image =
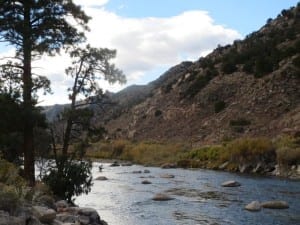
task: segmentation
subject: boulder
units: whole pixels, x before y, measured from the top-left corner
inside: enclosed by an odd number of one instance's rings
[[[68,205],[67,201],[63,200],[59,200],[61,201],[57,201],[55,204],[57,209],[58,208],[65,208],[69,207],[69,203]]]
[[[150,173],[150,171],[146,169],[145,168],[144,173]]]
[[[77,215],[73,215],[66,213],[59,213],[61,214],[57,214],[56,219],[58,221],[64,223],[62,224],[68,223],[72,224],[77,222],[75,221],[78,221],[78,217]]]
[[[166,164],[162,164],[161,167],[163,169],[165,169],[176,168],[176,164],[172,163],[164,163]]]
[[[144,180],[140,183],[145,184],[151,184],[151,182],[147,180]]]
[[[229,161],[227,161],[225,162],[218,167],[220,170],[224,170],[229,164]]]
[[[55,219],[52,223],[51,225],[66,225],[66,224],[60,221]]]
[[[260,211],[261,209],[261,204],[257,201],[252,201],[252,202],[246,205],[245,208],[246,210],[251,211]]]
[[[132,171],[133,174],[139,174],[143,172],[139,170],[140,171]]]
[[[146,178],[150,178],[148,179],[152,178],[155,178],[155,176],[141,176],[139,177],[143,179]]]
[[[9,216],[9,214],[10,213],[6,212],[0,210],[0,225],[25,225],[26,223],[26,218],[15,217]]]
[[[125,167],[132,166],[133,164],[129,162],[125,163],[122,163],[122,166]]]
[[[165,178],[168,179],[176,177],[175,176],[171,174],[164,174],[160,175],[161,178]]]
[[[108,178],[104,176],[100,176],[98,177],[94,180],[103,181],[108,180]]]
[[[285,209],[289,208],[289,206],[287,202],[283,201],[269,201],[261,203],[261,205],[263,208],[276,209]]]
[[[57,208],[54,200],[52,196],[48,195],[41,195],[43,196],[38,196],[38,197],[34,199],[34,201],[36,204],[37,205],[46,207],[52,209],[56,210]]]
[[[223,182],[221,185],[221,186],[226,187],[237,187],[242,185],[238,182],[233,180],[231,180],[229,181]]]
[[[33,206],[32,208],[32,212],[34,216],[38,218],[42,223],[51,223],[56,217],[56,211],[53,210],[46,207],[40,206]]]
[[[63,200],[59,201],[58,200],[55,204],[56,208],[56,211],[59,213],[64,212],[68,209],[69,205],[68,205],[67,201]]]
[[[239,172],[242,173],[247,173],[251,172],[252,168],[253,169],[252,165],[248,164],[241,164],[237,167],[239,168]]]
[[[91,208],[80,208],[78,212],[79,218],[84,218],[84,220],[88,220],[88,221],[87,225],[92,224],[102,224],[100,218],[100,217],[96,210]]]
[[[115,161],[109,166],[112,167],[117,167],[121,165],[116,161]]]
[[[175,199],[165,194],[159,193],[155,195],[152,199],[152,200],[157,201],[167,201]]]

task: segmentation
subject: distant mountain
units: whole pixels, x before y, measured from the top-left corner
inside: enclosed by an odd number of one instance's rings
[[[297,6],[281,12],[275,20],[268,19],[267,24],[258,31],[248,35],[244,40],[237,40],[232,45],[220,46],[206,57],[193,62],[184,62],[171,68],[155,81],[143,86],[131,86],[118,93],[109,95],[114,104],[103,106],[101,111],[95,108],[96,115],[95,122],[104,127],[108,130],[108,135],[112,138],[127,138],[135,140],[163,140],[191,142],[196,145],[217,142],[243,136],[267,136],[272,137],[284,133],[296,134],[300,135],[300,4]]]
[[[68,107],[68,104],[64,104],[60,105],[61,104],[56,104],[54,105],[48,106],[44,106],[43,109],[43,113],[45,114],[48,121],[54,121],[59,116],[61,112],[63,112],[64,109]]]

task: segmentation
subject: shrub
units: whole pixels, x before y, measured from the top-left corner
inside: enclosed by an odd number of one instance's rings
[[[237,68],[234,62],[232,61],[226,61],[228,62],[223,62],[221,69],[222,70],[224,74],[229,74],[233,73],[237,71]]]
[[[124,151],[127,144],[127,142],[122,140],[118,140],[112,143],[112,152],[111,157],[119,157],[123,152]]]
[[[294,66],[295,66],[299,68],[300,68],[300,55],[299,55],[295,58],[294,58],[292,62]]]
[[[177,161],[178,158],[181,153],[185,151],[186,147],[185,145],[175,143],[171,144],[166,143],[150,142],[142,142],[138,143],[132,143],[126,147],[126,148],[123,154],[120,158],[126,160],[134,161],[134,162],[143,164],[152,165],[160,165],[164,163],[173,162]]]
[[[18,188],[22,189],[26,184],[25,180],[19,175],[19,171],[15,166],[15,165],[4,160],[1,160],[0,158],[0,183],[3,183],[7,185],[13,185],[17,187]]]
[[[158,117],[162,115],[162,111],[160,110],[156,110],[154,115],[156,116],[154,117]]]
[[[244,118],[239,118],[235,120],[230,120],[230,126],[247,126],[251,124],[251,121],[248,120]]]
[[[219,101],[214,104],[214,109],[215,113],[218,113],[225,109],[226,105],[227,104],[223,101]]]
[[[237,139],[231,142],[227,145],[226,146],[227,151],[230,155],[230,159],[232,162],[241,163],[239,162],[254,163],[260,161],[268,162],[272,162],[275,161],[276,154],[275,153],[275,148],[270,140],[269,140],[265,138],[244,138],[240,139]]]
[[[20,202],[18,193],[15,188],[14,186],[8,185],[0,184],[0,210],[3,210],[9,212],[11,215],[15,209],[16,211],[16,209]]]
[[[277,148],[276,155],[277,153],[277,161],[279,164],[288,166],[289,165],[293,165],[300,164],[300,146],[299,137],[283,136],[276,140],[275,144]]]
[[[280,165],[284,165],[288,166],[292,165],[296,165],[300,164],[300,147],[296,148],[284,147],[277,149],[276,153],[277,157],[277,161]]]
[[[91,168],[92,164],[90,162],[82,161],[69,160],[59,159],[56,165],[52,166],[48,171],[48,173],[43,175],[42,180],[50,187],[54,194],[60,198],[65,199],[69,202],[73,202],[73,196],[78,196],[84,193],[87,194],[91,189],[92,183],[92,179]]]

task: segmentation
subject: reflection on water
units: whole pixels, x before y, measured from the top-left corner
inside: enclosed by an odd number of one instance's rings
[[[101,163],[93,163],[93,177],[104,176],[109,179],[105,181],[99,181],[95,180],[91,192],[87,195],[83,195],[77,198],[76,203],[83,207],[91,207],[96,209],[103,220],[107,221],[109,225],[197,225],[273,225],[300,225],[300,182],[280,179],[248,176],[244,176],[229,173],[205,170],[195,170],[148,168],[145,168],[151,172],[147,174],[143,173],[144,167],[135,165],[128,167],[109,167],[109,164],[103,164],[103,171],[100,173],[98,168]],[[275,200],[283,200],[289,202],[290,209],[280,210],[262,209],[262,211],[253,213],[243,210],[244,206],[254,200],[262,201]],[[163,193],[173,196],[175,200],[162,202],[152,201],[151,198],[157,193]],[[233,188],[225,188],[220,186],[221,183],[228,180],[236,180],[242,184],[242,186]],[[166,179],[161,177],[162,174],[170,174],[175,175],[175,178]],[[151,184],[140,184],[144,180],[149,180]],[[135,171],[142,171],[142,173],[132,173]]]

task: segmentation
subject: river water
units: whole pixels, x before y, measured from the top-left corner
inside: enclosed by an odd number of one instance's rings
[[[300,181],[295,181],[275,178],[251,176],[207,170],[165,169],[135,165],[127,167],[123,166],[119,167],[111,167],[106,163],[102,163],[104,171],[100,172],[98,168],[101,163],[93,163],[93,177],[106,176],[108,180],[101,181],[95,179],[91,192],[87,195],[80,196],[76,199],[76,203],[82,207],[91,207],[96,209],[103,220],[104,220],[110,225],[231,225],[300,225]],[[287,201],[290,207],[282,210],[268,209],[263,209],[259,212],[251,212],[244,210],[244,206],[254,200],[262,201],[277,200]],[[174,198],[174,200],[160,202],[151,200],[156,193],[164,193]],[[243,184],[239,187],[235,187],[229,188],[221,187],[221,183],[229,180],[235,180]],[[165,174],[172,174],[175,178],[161,178]],[[152,183],[146,185],[141,183],[145,179]],[[144,170],[149,170],[151,173],[144,173]]]

